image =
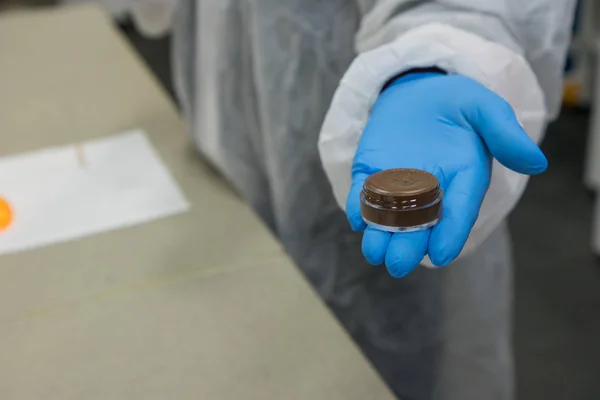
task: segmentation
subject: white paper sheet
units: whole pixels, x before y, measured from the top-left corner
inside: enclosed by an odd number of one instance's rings
[[[10,204],[14,218],[8,229],[0,232],[0,254],[15,252],[78,238],[101,232],[134,225],[183,212],[189,209],[189,205],[182,192],[142,131],[131,131],[105,138],[62,147],[44,149],[28,153],[0,158],[0,196]]]

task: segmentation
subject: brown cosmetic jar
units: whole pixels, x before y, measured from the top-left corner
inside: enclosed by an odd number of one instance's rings
[[[361,213],[363,218],[368,225],[381,230],[392,232],[407,232],[423,230],[433,226],[442,219],[442,206],[443,192],[436,177],[432,174],[421,170],[413,169],[390,169],[373,174],[365,181],[361,195]]]

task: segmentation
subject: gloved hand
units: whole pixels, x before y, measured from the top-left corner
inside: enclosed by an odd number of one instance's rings
[[[547,160],[539,148],[528,136],[517,120],[511,106],[500,97],[477,82],[464,76],[427,72],[415,72],[396,79],[381,94],[374,106],[358,146],[352,169],[352,186],[348,197],[346,211],[353,230],[365,230],[362,243],[362,251],[368,262],[374,265],[385,263],[390,274],[395,277],[404,277],[419,264],[427,253],[435,265],[444,266],[453,261],[461,251],[477,218],[480,207],[490,183],[492,156],[508,168],[523,174],[535,174],[543,172],[547,167]],[[431,229],[408,233],[390,233],[367,227],[360,214],[360,195],[365,179],[371,174],[388,168],[414,168],[427,171],[436,175],[444,192],[443,219]]]

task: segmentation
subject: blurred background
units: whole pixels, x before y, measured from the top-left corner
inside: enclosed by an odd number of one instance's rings
[[[595,191],[600,185],[600,148],[600,123],[596,122],[599,112],[594,109],[600,90],[595,83],[597,72],[596,54],[600,43],[600,14],[593,0],[583,0],[580,4],[571,53],[565,71],[564,107],[560,118],[550,126],[542,147],[550,162],[549,172],[531,180],[525,195],[510,218],[516,260],[515,337],[518,380],[518,399],[600,399],[600,316],[600,221],[595,221],[597,205]],[[140,1],[104,0],[99,2],[115,16],[115,22],[137,50],[168,92],[173,95],[171,78],[169,25],[170,9],[140,8]],[[50,0],[0,0],[0,9],[45,5],[56,2]],[[84,0],[65,0],[71,3]]]

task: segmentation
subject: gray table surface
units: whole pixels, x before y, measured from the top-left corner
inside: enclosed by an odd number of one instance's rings
[[[221,179],[195,156],[175,107],[102,12],[90,5],[54,10],[0,14],[0,156],[106,136],[132,128],[143,128],[192,205],[191,212],[153,222],[16,254],[0,256],[0,398],[4,400],[55,399],[145,399],[393,399],[391,393],[285,255],[278,243]]]

